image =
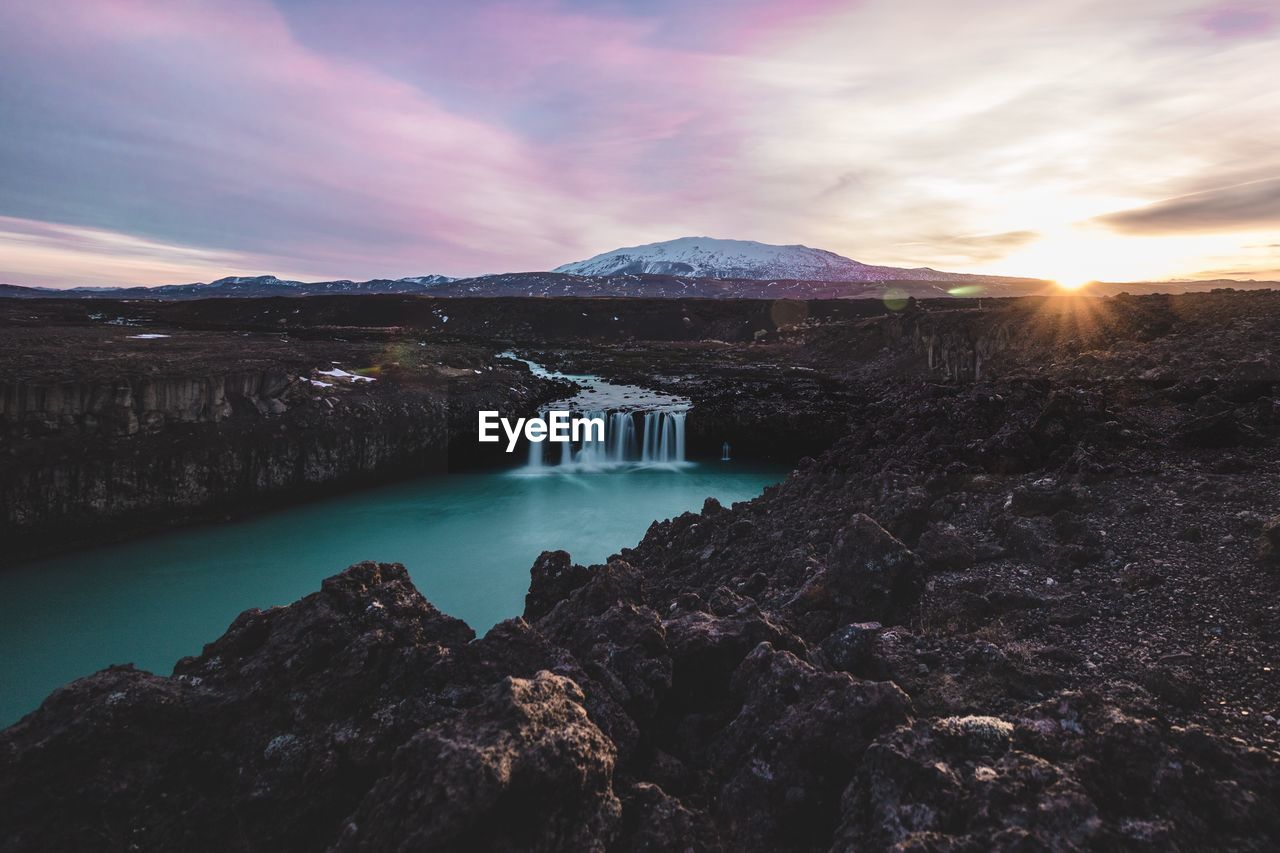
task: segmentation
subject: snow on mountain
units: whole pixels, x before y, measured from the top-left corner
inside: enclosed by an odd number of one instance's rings
[[[455,278],[441,275],[427,275],[423,276],[409,277],[398,279],[397,282],[407,283],[421,285],[435,285],[446,284],[456,280]]]
[[[231,285],[283,286],[297,286],[302,282],[282,280],[273,275],[263,275],[259,276],[239,276],[225,277],[209,283],[206,287],[223,287]]]
[[[450,277],[439,275],[426,275],[393,280],[381,279],[359,282],[348,280],[339,280],[316,282],[305,282],[280,279],[273,275],[224,277],[206,285],[194,285],[194,287],[244,290],[251,289],[261,291],[282,290],[295,290],[305,294],[321,292],[412,292],[453,281]],[[192,287],[187,284],[179,287]]]
[[[685,237],[661,242],[613,250],[585,260],[557,267],[553,272],[590,276],[629,274],[652,274],[724,279],[835,281],[874,281],[897,280],[946,281],[966,278],[961,274],[941,272],[927,268],[908,269],[867,265],[831,252],[800,245],[771,245],[753,241],[692,237]]]

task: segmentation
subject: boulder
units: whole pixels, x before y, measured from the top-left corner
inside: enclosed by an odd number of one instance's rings
[[[582,692],[572,680],[543,671],[531,679],[508,678],[492,689],[479,705],[416,736],[397,751],[391,769],[373,787],[344,826],[336,850],[432,849],[453,850],[604,851],[617,833],[622,807],[612,788],[615,754],[612,744],[587,716]]]
[[[873,739],[907,720],[912,705],[906,694],[893,683],[858,680],[845,673],[823,672],[765,642],[749,655],[735,673],[731,688],[743,703],[737,715],[711,746],[710,760],[718,792],[715,799],[717,819],[728,846],[733,849],[795,850],[825,847],[834,830],[840,795],[860,764],[864,750]]]
[[[791,601],[789,609],[798,612],[814,609],[834,610],[855,620],[890,620],[918,596],[922,582],[920,563],[914,553],[867,515],[859,513],[836,536],[825,564],[808,579]]]
[[[975,551],[970,541],[952,525],[934,525],[924,532],[916,546],[915,551],[929,569],[952,571],[966,569],[975,562]]]
[[[876,637],[883,628],[880,622],[861,622],[848,624],[832,632],[822,644],[821,649],[825,661],[831,668],[843,670],[858,675],[864,675],[870,668]]]
[[[1263,524],[1261,533],[1258,537],[1256,551],[1258,559],[1267,565],[1280,566],[1280,515],[1275,515]]]
[[[590,576],[590,571],[581,565],[573,564],[568,551],[543,551],[536,560],[530,570],[531,580],[530,587],[525,599],[524,619],[532,622],[549,613],[552,608],[572,592],[586,583]]]

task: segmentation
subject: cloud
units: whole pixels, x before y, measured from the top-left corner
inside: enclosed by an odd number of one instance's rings
[[[1118,231],[1133,234],[1168,234],[1257,229],[1280,227],[1280,178],[1271,178],[1170,198],[1145,206],[1097,217],[1097,221]]]
[[[585,168],[557,175],[553,158],[507,127],[449,110],[423,90],[366,65],[340,61],[301,46],[270,3],[245,0],[216,4],[119,0],[91,3],[51,1],[9,7],[0,16],[0,48],[11,79],[23,78],[24,86],[4,88],[2,110],[13,117],[0,141],[0,214],[128,232],[162,243],[292,257],[296,266],[362,275],[487,271],[561,259],[557,247],[589,235],[627,205],[603,190],[609,182]]]
[[[1204,28],[1215,35],[1226,38],[1257,37],[1273,32],[1277,24],[1277,16],[1274,8],[1270,5],[1256,2],[1251,4],[1230,4],[1209,11],[1204,17]]]
[[[1280,280],[1280,267],[1256,267],[1258,268],[1201,270],[1182,277],[1193,280],[1208,280],[1225,279],[1263,281],[1275,281]]]
[[[1037,231],[1020,230],[996,234],[980,235],[932,235],[920,241],[908,244],[899,244],[895,247],[906,253],[919,253],[929,255],[935,259],[942,258],[942,262],[957,265],[968,265],[989,263],[1006,258],[1015,251],[1039,239],[1041,235]]]
[[[108,230],[0,216],[0,282],[42,286],[136,284],[150,285],[211,280],[209,272],[214,269],[221,275],[252,275],[279,268],[282,277],[290,277],[291,271],[279,266],[282,259],[159,242]]]

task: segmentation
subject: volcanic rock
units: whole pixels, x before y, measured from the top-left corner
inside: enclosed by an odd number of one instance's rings
[[[1266,521],[1257,540],[1257,554],[1259,559],[1270,564],[1280,564],[1280,514]]]
[[[488,693],[478,705],[413,737],[396,752],[389,771],[374,785],[345,825],[335,850],[437,849],[442,850],[490,849],[544,851],[573,850],[604,851],[615,835],[622,807],[612,788],[614,752],[611,742],[592,723],[582,705],[584,697],[572,680],[543,671],[531,680],[508,678]]]

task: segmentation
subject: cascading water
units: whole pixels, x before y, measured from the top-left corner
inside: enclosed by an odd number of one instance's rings
[[[583,388],[576,396],[548,405],[538,415],[545,420],[550,411],[569,411],[576,417],[601,419],[604,425],[603,438],[594,430],[586,430],[573,442],[527,441],[527,471],[535,472],[594,470],[626,465],[679,466],[686,462],[685,424],[690,402],[685,398],[632,385],[613,383],[591,375],[575,375],[549,371],[539,364],[509,351],[499,355],[525,363],[536,376],[570,380]]]
[[[592,430],[585,430],[577,442],[559,442],[560,452],[558,465],[547,462],[546,442],[528,442],[528,467],[532,469],[569,468],[593,469],[625,464],[676,465],[686,462],[685,424],[687,408],[640,411],[587,411],[574,414],[578,417],[602,420],[604,424],[603,440]],[[545,419],[549,410],[539,413]]]

